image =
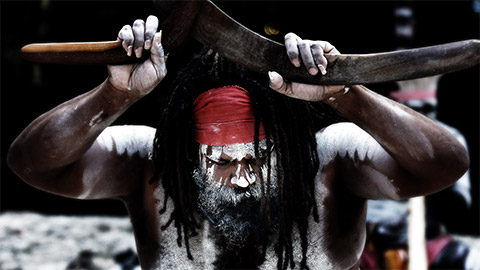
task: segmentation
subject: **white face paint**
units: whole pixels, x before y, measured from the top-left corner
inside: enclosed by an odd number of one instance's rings
[[[231,185],[245,188],[254,183],[255,183],[258,177],[252,165],[255,164],[255,155],[254,142],[246,143],[222,146],[212,146],[201,144],[200,147],[200,170],[211,180],[216,179],[216,181],[212,181],[216,186]],[[265,160],[267,156],[267,147],[265,139],[259,142],[259,147],[260,157],[257,157],[260,161]],[[260,170],[263,171],[264,164]]]
[[[230,145],[216,146],[211,146],[211,154],[206,153],[209,146],[210,145],[200,144],[200,154],[207,156],[211,160],[217,162],[221,160],[222,153],[227,156],[231,157],[232,160],[236,160],[240,161],[248,155],[255,156],[254,142],[247,143],[242,143]],[[267,151],[266,139],[259,141],[259,151],[263,152]]]
[[[241,171],[241,164],[238,164],[237,169],[234,176],[230,179],[231,184],[237,185],[244,188],[251,184],[250,182],[246,180],[246,175],[250,174],[247,171],[244,177],[244,175],[240,175]]]
[[[262,185],[259,179],[261,174],[263,181],[263,189],[266,196],[270,197],[270,202],[272,209],[276,209],[278,187],[276,169],[276,156],[274,150],[270,156],[270,163],[272,170],[268,181],[268,167],[266,163],[267,149],[265,140],[259,144],[259,151],[263,152],[258,159],[266,159],[258,169],[257,162],[251,159],[255,157],[254,143],[249,143],[224,146],[216,146],[200,145],[200,165],[192,174],[198,190],[197,204],[201,211],[231,245],[241,245],[254,239],[258,239],[265,229],[259,219],[260,215],[262,198]]]

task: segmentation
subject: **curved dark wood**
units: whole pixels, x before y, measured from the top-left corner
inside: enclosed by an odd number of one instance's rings
[[[329,62],[326,75],[311,76],[304,68],[295,68],[288,59],[283,45],[268,39],[246,28],[223,12],[210,1],[168,1],[154,0],[155,4],[164,12],[168,13],[171,8],[172,12],[164,24],[162,42],[167,53],[180,44],[188,34],[205,45],[213,49],[223,56],[252,70],[265,74],[271,70],[277,71],[287,79],[293,81],[315,84],[364,84],[404,80],[430,76],[452,72],[471,67],[480,63],[480,40],[468,40],[440,45],[400,51],[360,55],[346,54],[335,56],[326,56]],[[146,52],[142,58],[128,57],[118,41],[114,42],[81,43],[33,44],[22,48],[22,54],[25,59],[36,62],[66,64],[122,64],[142,61],[150,55]]]
[[[311,76],[304,68],[295,68],[290,62],[285,52],[284,45],[268,39],[246,28],[223,12],[208,0],[203,6],[191,30],[191,34],[195,39],[217,51],[221,55],[248,68],[265,74],[271,70],[277,71],[289,80],[306,83],[335,85],[336,84],[363,84],[412,79],[446,73],[468,68],[480,63],[480,40],[469,40],[422,48],[373,54],[353,55],[326,56],[329,62],[326,75]]]

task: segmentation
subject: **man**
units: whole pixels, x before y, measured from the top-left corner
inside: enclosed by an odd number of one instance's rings
[[[108,66],[109,76],[100,86],[59,106],[39,117],[22,132],[9,149],[8,164],[21,178],[37,188],[64,196],[85,199],[118,198],[125,203],[133,225],[140,262],[144,269],[261,268],[313,267],[317,269],[346,269],[356,267],[365,241],[366,199],[399,199],[436,192],[450,185],[467,170],[469,161],[464,147],[448,132],[427,118],[401,105],[380,96],[362,86],[320,86],[285,82],[279,73],[270,72],[269,80],[226,61],[211,51],[205,51],[195,58],[178,77],[157,129],[141,126],[108,126],[133,103],[153,90],[166,75],[165,57],[161,45],[161,33],[157,33],[158,19],[151,15],[146,21],[138,20],[131,26],[127,25],[118,33],[127,54],[140,57],[144,50],[151,50],[151,57],[140,65]],[[285,39],[287,53],[295,67],[305,66],[312,76],[324,75],[327,62],[324,53],[340,53],[327,42],[303,40],[294,34],[288,34]],[[329,119],[320,124],[316,119],[329,118],[332,108],[352,122],[332,124],[318,131]]]

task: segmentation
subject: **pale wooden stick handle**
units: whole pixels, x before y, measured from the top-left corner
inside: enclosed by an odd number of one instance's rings
[[[57,64],[87,65],[100,64],[123,64],[139,62],[144,60],[149,54],[144,52],[144,57],[139,59],[135,57],[129,57],[121,45],[120,39],[115,41],[89,42],[48,43],[35,43],[24,46],[21,50],[22,57],[27,60],[35,62]]]

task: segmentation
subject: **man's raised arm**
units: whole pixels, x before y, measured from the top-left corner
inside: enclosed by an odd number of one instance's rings
[[[310,85],[285,82],[279,73],[270,72],[271,88],[279,92],[295,98],[313,101],[321,101],[331,106],[355,124],[338,124],[327,128],[319,135],[322,142],[320,153],[327,152],[340,171],[346,187],[353,193],[364,198],[385,198],[398,199],[432,193],[453,184],[469,167],[469,158],[466,149],[446,130],[433,121],[409,108],[373,92],[363,86],[353,86],[345,88],[341,86]],[[312,75],[319,76],[327,63],[322,53],[340,53],[327,42],[323,42],[303,40],[292,33],[286,36],[287,51],[293,64],[297,66],[302,62]]]
[[[144,49],[151,50],[151,57],[140,65],[108,66],[109,75],[106,81],[91,91],[66,102],[58,106],[34,120],[16,139],[11,146],[7,158],[8,165],[17,175],[30,184],[38,188],[65,196],[89,198],[121,196],[129,186],[124,182],[129,175],[124,172],[137,164],[134,159],[140,159],[140,151],[143,150],[142,138],[151,138],[152,130],[142,129],[147,135],[136,136],[142,132],[123,134],[106,128],[136,101],[154,89],[166,75],[165,59],[161,41],[161,33],[157,33],[158,21],[156,17],[150,16],[147,21],[137,20],[132,26],[126,25],[119,31],[119,36],[127,53],[139,57]],[[136,155],[122,155],[118,151],[119,137],[124,142],[139,143],[131,149]],[[99,182],[101,181],[112,181],[107,185]],[[97,191],[92,189],[96,187],[102,187]],[[116,146],[117,151],[111,151]]]

